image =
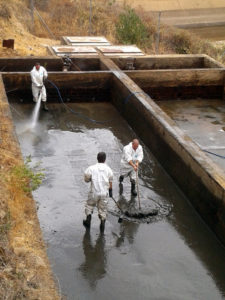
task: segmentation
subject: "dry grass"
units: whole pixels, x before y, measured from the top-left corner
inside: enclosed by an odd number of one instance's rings
[[[0,56],[31,55],[47,55],[46,45],[58,44],[59,40],[53,40],[49,38],[49,34],[36,14],[35,15],[35,32],[32,31],[29,5],[29,1],[19,0],[0,0],[0,38],[15,38],[15,50],[6,50],[0,47]],[[37,9],[54,35],[59,39],[62,35],[89,35],[89,1],[77,0],[40,0],[36,2]],[[189,32],[164,25],[161,25],[159,50],[158,54],[177,53],[191,53],[196,54],[201,53],[205,53],[222,62],[225,62],[225,55],[221,55],[225,52],[225,46],[220,47],[216,47],[210,42],[201,39]],[[107,37],[112,43],[117,44],[119,43],[116,36],[116,24],[118,21],[120,13],[125,11],[126,7],[121,5],[121,2],[113,0],[99,0],[97,1],[92,1],[93,5],[92,12],[92,35],[102,35]],[[153,16],[138,8],[136,12],[144,23],[147,29],[149,38],[137,45],[143,49],[147,54],[156,54],[156,48],[157,22]]]
[[[0,0],[0,18],[0,44],[2,39],[7,39],[11,38],[15,40],[15,50],[0,47],[0,57],[21,56],[34,55],[38,55],[42,56],[47,55],[46,45],[52,45],[60,42],[54,40],[48,39],[39,38],[35,36],[31,33],[31,20],[30,11],[27,3],[30,1],[18,0]]]
[[[14,299],[25,299],[27,294],[26,289],[26,281],[23,275],[23,269],[18,268],[18,259],[14,252],[13,252],[9,242],[9,229],[13,226],[11,216],[9,212],[8,203],[7,199],[10,197],[5,179],[10,170],[18,161],[13,154],[12,147],[9,142],[9,139],[6,138],[2,140],[0,148],[1,167],[0,176],[0,239],[0,299],[5,299],[9,300]],[[6,129],[2,126],[1,126],[0,132]],[[9,124],[6,125],[10,126]]]
[[[76,0],[72,1],[68,0],[60,1],[62,0],[49,0],[46,5],[40,5],[40,9],[39,11],[41,15],[54,35],[58,38],[64,35],[89,35],[89,1]],[[114,1],[104,0],[99,0],[97,1],[93,1],[92,14],[93,15],[92,22],[92,35],[104,35],[113,42],[115,41],[115,23],[117,20],[119,13],[121,9]],[[47,32],[44,28],[37,16],[36,15],[35,22],[35,34],[40,37],[47,37],[49,36]]]
[[[15,136],[13,124],[10,117],[8,104],[4,100],[3,83],[0,79],[0,110],[1,114],[0,135],[0,299],[10,300],[21,299],[38,299],[55,300],[59,299],[56,288],[51,276],[51,271],[48,262],[39,224],[37,217],[37,213],[34,201],[28,191],[24,189],[24,184],[29,182],[25,180],[15,172],[15,167],[18,166],[16,170],[20,169],[24,171],[23,162],[18,144]]]
[[[41,0],[39,7],[39,11],[49,27],[56,37],[59,38],[64,35],[89,35],[89,1],[77,0],[72,1],[68,0],[63,1],[59,0]],[[184,54],[197,54],[204,53],[224,63],[224,56],[221,55],[225,49],[216,47],[208,41],[201,39],[193,34],[186,31],[178,29],[161,24],[159,51],[159,54],[173,53]],[[93,1],[92,35],[104,35],[111,41],[116,44],[119,43],[116,36],[115,25],[118,21],[120,13],[127,9],[125,6],[119,6],[116,1],[104,0]],[[140,8],[135,11],[136,12],[147,29],[149,38],[143,42],[136,45],[140,47],[148,54],[156,54],[157,19],[155,19]],[[40,37],[49,37],[48,33],[36,16],[35,21],[35,34]]]
[[[59,299],[54,283],[51,277],[51,271],[49,267],[37,217],[36,209],[30,192],[24,188],[24,184],[29,184],[26,177],[18,176],[18,172],[15,172],[15,168],[23,173],[24,167],[18,145],[12,135],[13,131],[12,122],[6,117],[2,120],[5,125],[0,128],[2,140],[0,147],[0,160],[1,164],[0,177],[0,272],[0,299],[12,300],[17,299],[39,299],[54,300]]]

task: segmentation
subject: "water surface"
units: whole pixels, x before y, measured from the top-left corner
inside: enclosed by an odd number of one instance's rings
[[[224,299],[225,291],[225,251],[214,235],[202,221],[185,197],[155,159],[148,149],[144,149],[145,157],[140,169],[140,182],[141,204],[146,207],[156,207],[160,210],[159,217],[143,223],[125,221],[120,225],[116,216],[110,213],[107,220],[105,234],[100,234],[97,213],[94,213],[90,234],[81,226],[84,215],[84,206],[88,191],[88,186],[83,180],[83,171],[91,164],[95,164],[97,151],[105,151],[108,157],[107,162],[114,171],[115,177],[113,188],[115,198],[128,205],[137,205],[136,200],[130,196],[130,183],[125,181],[123,198],[119,197],[118,186],[118,171],[122,148],[136,136],[129,126],[110,103],[82,104],[70,104],[74,110],[81,111],[92,118],[112,121],[103,125],[99,125],[80,118],[68,112],[59,104],[49,104],[49,113],[41,112],[39,123],[33,131],[28,130],[26,125],[32,110],[32,105],[13,103],[14,106],[23,117],[22,119],[13,109],[14,120],[23,155],[32,155],[33,161],[41,161],[46,173],[46,179],[40,188],[33,194],[39,208],[38,213],[41,226],[48,249],[48,254],[55,276],[59,282],[61,291],[70,300],[93,300],[97,299],[120,300],[128,299],[133,300],[157,300],[196,299],[200,300]],[[117,211],[111,199],[109,205],[110,211]]]

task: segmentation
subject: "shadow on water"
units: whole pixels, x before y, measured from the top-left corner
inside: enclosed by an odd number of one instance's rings
[[[94,289],[96,288],[97,282],[105,276],[107,267],[106,268],[107,262],[107,255],[105,249],[105,238],[104,233],[100,233],[95,243],[93,243],[90,232],[90,230],[86,230],[86,231],[83,237],[83,243],[82,241],[84,255],[85,257],[85,261],[80,265],[79,270],[90,285],[91,288]]]

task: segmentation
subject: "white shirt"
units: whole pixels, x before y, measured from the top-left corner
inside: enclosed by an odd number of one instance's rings
[[[141,145],[140,144],[136,150],[134,150],[132,146],[132,142],[131,142],[123,148],[122,158],[121,159],[121,163],[122,165],[126,165],[129,164],[129,161],[133,161],[134,164],[137,160],[138,161],[141,163],[143,159],[143,149]]]
[[[87,168],[84,174],[84,180],[87,182],[91,181],[91,187],[90,191],[94,193],[95,195],[100,196],[108,196],[109,182],[112,182],[113,178],[113,173],[111,169],[107,164],[103,163],[98,163],[96,164],[91,166]]]
[[[41,65],[38,71],[35,66],[34,66],[31,72],[30,71],[31,76],[32,84],[38,87],[42,86],[43,84],[43,79],[46,79],[48,76],[46,69],[43,67]]]

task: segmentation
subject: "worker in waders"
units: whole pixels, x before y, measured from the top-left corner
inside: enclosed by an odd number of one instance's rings
[[[135,185],[137,177],[137,174],[139,166],[143,159],[143,151],[142,147],[137,139],[134,139],[134,140],[124,147],[123,150],[120,168],[120,174],[119,181],[121,186],[120,187],[120,192],[121,194],[122,187],[122,183],[125,177],[129,176],[131,184],[131,193],[133,196],[137,196],[137,191],[136,193]]]
[[[107,209],[108,197],[112,197],[112,189],[113,173],[110,167],[105,163],[106,159],[106,155],[104,152],[100,152],[97,156],[98,163],[87,168],[84,174],[84,178],[85,182],[91,182],[90,191],[88,195],[88,199],[86,203],[85,208],[86,220],[83,220],[83,224],[86,228],[90,228],[91,222],[91,216],[96,205],[97,206],[99,219],[100,219],[100,228],[101,232],[104,232],[105,224],[107,213]]]
[[[48,108],[46,104],[47,98],[46,93],[46,89],[44,85],[44,83],[46,80],[48,76],[48,74],[45,68],[39,65],[41,64],[37,62],[33,68],[30,74],[31,74],[32,88],[33,100],[34,102],[38,102],[38,100],[41,94],[41,100],[43,103],[43,109],[47,111],[48,111]]]

